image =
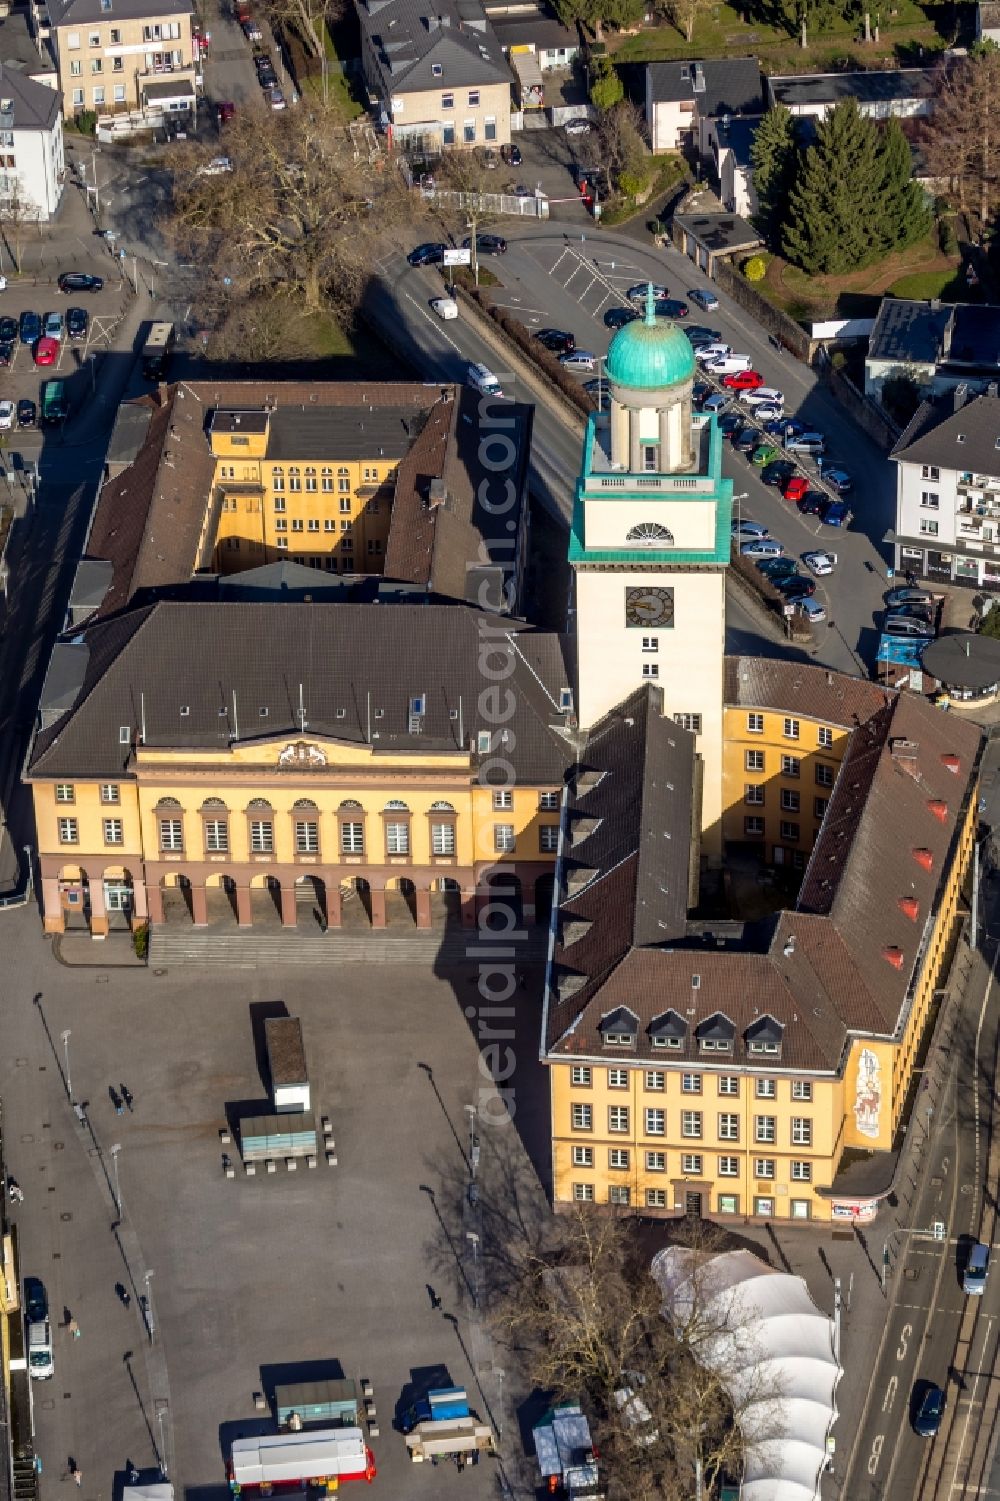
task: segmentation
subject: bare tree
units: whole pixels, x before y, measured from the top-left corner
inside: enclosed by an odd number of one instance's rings
[[[16,271],[20,274],[25,238],[30,225],[40,222],[36,205],[23,194],[18,176],[14,175],[10,180],[10,191],[0,201],[0,221],[7,250]]]
[[[205,355],[214,362],[249,364],[302,360],[315,355],[315,316],[286,295],[268,298],[236,295],[195,308],[195,321],[212,328],[205,341]]]
[[[605,165],[613,181],[617,182],[623,173],[643,174],[649,154],[644,136],[642,113],[635,104],[628,100],[623,100],[602,115],[596,143],[597,159]]]
[[[300,35],[311,54],[316,57],[322,57],[326,43],[325,32],[342,17],[347,7],[344,0],[264,0],[263,10],[274,28],[281,30],[288,28],[293,29]]]
[[[978,207],[981,224],[986,225],[997,196],[997,182],[1000,169],[1000,130],[993,125],[993,112],[1000,87],[1000,52],[986,51],[981,54],[943,64],[938,73],[934,110],[924,127],[923,140],[927,164],[932,174],[951,183],[963,211],[970,207]]]
[[[241,296],[284,294],[314,309],[323,305],[341,313],[355,306],[370,272],[374,235],[413,218],[413,201],[392,157],[382,153],[373,163],[357,148],[329,109],[304,104],[277,117],[252,110],[239,114],[227,129],[226,140],[230,171],[208,170],[207,149],[194,148],[179,162],[166,227],[189,258],[215,270],[221,289],[228,286]]]

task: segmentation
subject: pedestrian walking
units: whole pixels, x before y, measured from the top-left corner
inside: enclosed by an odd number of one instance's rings
[[[71,1317],[66,1325],[67,1331],[73,1339],[78,1339],[81,1335],[81,1330],[75,1317]]]
[[[133,1113],[134,1097],[125,1083],[120,1083],[119,1088],[120,1094],[123,1101],[129,1112]]]
[[[435,1311],[442,1307],[442,1299],[431,1285],[427,1283],[426,1288],[430,1301],[432,1310]]]
[[[124,1110],[123,1102],[112,1084],[108,1089],[109,1097],[115,1111],[116,1115],[122,1115]]]
[[[79,1489],[82,1485],[82,1472],[78,1467],[72,1472],[73,1476],[73,1480]]]

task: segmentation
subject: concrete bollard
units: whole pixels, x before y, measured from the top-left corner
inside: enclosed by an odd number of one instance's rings
[[[306,1156],[306,1164],[308,1169],[315,1169],[317,1165],[317,1158],[313,1153]]]
[[[294,1158],[288,1158],[285,1163],[287,1171],[291,1173],[297,1171],[297,1160]]]
[[[266,1162],[266,1171],[268,1175],[276,1173],[276,1164],[274,1160],[268,1159]]]
[[[255,1176],[256,1172],[256,1163],[251,1161],[245,1162],[245,1170],[246,1176],[251,1177]]]

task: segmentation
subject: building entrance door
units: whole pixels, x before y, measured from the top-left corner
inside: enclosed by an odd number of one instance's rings
[[[685,1196],[685,1211],[687,1216],[691,1218],[700,1218],[702,1214],[702,1208],[703,1196],[701,1192],[688,1190]]]

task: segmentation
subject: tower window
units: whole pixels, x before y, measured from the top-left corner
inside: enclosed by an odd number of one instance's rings
[[[644,679],[653,679],[658,678],[659,672],[659,668],[657,663],[644,662],[642,665],[642,675]]]
[[[649,522],[643,522],[629,530],[626,536],[626,541],[645,546],[670,545],[674,544],[674,538],[669,529],[659,523]]]
[[[643,450],[643,469],[647,472],[656,472],[658,469],[658,445],[646,445]]]
[[[645,653],[654,653],[658,651],[658,639],[655,637],[647,637],[642,637],[642,651]]]

